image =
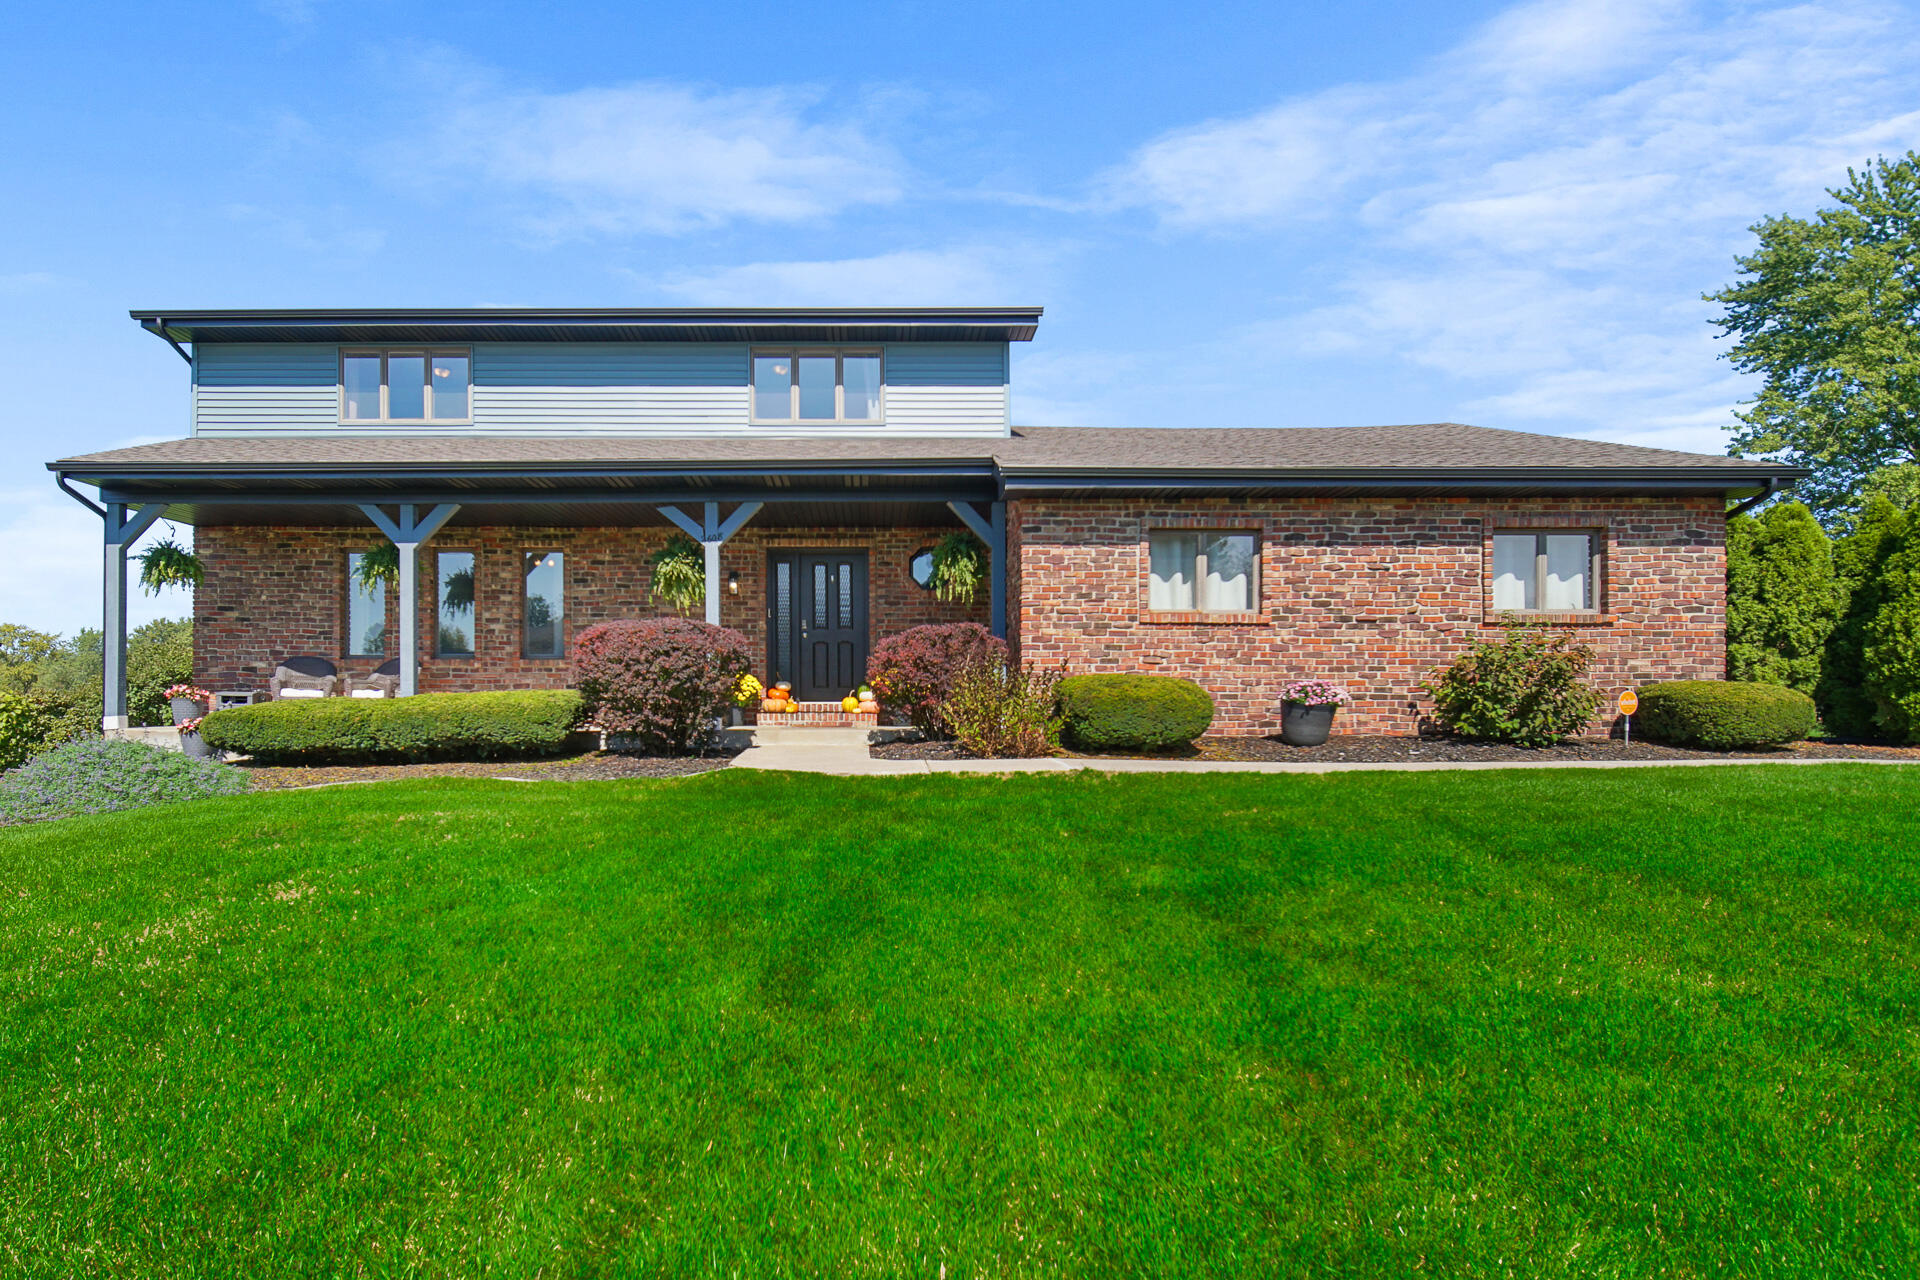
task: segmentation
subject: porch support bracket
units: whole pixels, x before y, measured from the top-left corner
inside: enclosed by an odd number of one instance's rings
[[[102,730],[125,729],[128,725],[126,674],[127,642],[127,549],[159,519],[168,506],[164,503],[140,504],[129,513],[128,503],[108,503],[102,511],[104,540],[103,577],[103,678]]]
[[[995,636],[1005,640],[1008,632],[1006,502],[987,503],[988,510],[984,516],[973,502],[950,501],[946,504],[956,517],[988,547],[990,563],[991,632]]]
[[[762,508],[761,501],[741,502],[724,520],[719,516],[719,502],[703,503],[702,519],[698,522],[674,505],[662,505],[658,509],[663,516],[702,546],[705,566],[705,621],[719,626],[721,613],[720,548]]]
[[[361,503],[359,508],[394,544],[398,550],[400,646],[399,661],[399,696],[413,696],[417,691],[418,645],[419,626],[417,556],[418,547],[438,532],[459,509],[458,504],[445,503],[434,506],[423,515],[415,504],[399,504],[397,518],[391,517],[377,504]]]

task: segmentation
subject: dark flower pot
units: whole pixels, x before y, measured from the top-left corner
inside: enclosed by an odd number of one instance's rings
[[[1332,704],[1322,705],[1311,705],[1295,702],[1285,702],[1283,706],[1281,740],[1287,744],[1297,746],[1317,746],[1326,743],[1338,707]]]
[[[207,714],[207,709],[196,700],[191,698],[176,697],[169,700],[174,725],[178,725],[188,720],[198,718]]]
[[[196,730],[181,733],[181,749],[185,755],[195,758],[211,758],[215,752]]]

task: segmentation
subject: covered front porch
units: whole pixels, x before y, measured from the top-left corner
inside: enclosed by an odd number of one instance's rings
[[[672,538],[682,535],[699,546],[705,594],[694,616],[742,631],[765,657],[763,681],[790,680],[804,702],[833,702],[863,679],[871,646],[884,636],[927,622],[976,621],[1005,637],[1009,615],[1007,514],[989,460],[928,465],[566,468],[441,467],[438,473],[261,465],[207,472],[61,469],[59,483],[102,518],[104,551],[105,726],[124,729],[127,550],[160,517],[191,525],[206,576],[195,594],[195,680],[212,691],[264,694],[278,667],[292,657],[317,657],[335,665],[345,687],[383,669],[397,678],[398,693],[553,687],[569,684],[571,638],[595,622],[674,613],[654,596],[652,558]],[[940,601],[923,582],[927,553],[941,538],[967,529],[989,550],[986,588],[971,602]],[[360,584],[357,561],[388,541],[397,549],[398,570],[393,588],[372,592]]]

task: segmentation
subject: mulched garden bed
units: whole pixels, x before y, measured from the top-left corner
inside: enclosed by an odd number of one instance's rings
[[[1274,737],[1203,736],[1190,750],[1155,754],[1147,758],[1226,761],[1264,761],[1310,763],[1428,763],[1726,759],[1796,759],[1827,758],[1920,760],[1920,748],[1809,741],[1770,751],[1711,752],[1642,742],[1623,743],[1617,739],[1578,739],[1550,748],[1530,748],[1437,737],[1336,734],[1320,747],[1293,747]],[[883,759],[956,760],[973,758],[954,742],[905,739],[873,745],[871,755]],[[1092,755],[1062,750],[1066,758],[1143,758]]]
[[[724,768],[731,762],[732,753],[695,757],[660,757],[621,752],[597,751],[579,756],[522,760],[366,765],[302,766],[255,765],[244,761],[236,765],[250,776],[255,791],[331,784],[439,777],[469,777],[575,781],[678,777]]]

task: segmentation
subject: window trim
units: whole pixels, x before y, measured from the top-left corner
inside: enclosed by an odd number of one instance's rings
[[[369,546],[360,548],[347,547],[343,553],[342,631],[343,635],[342,656],[348,658],[386,658],[391,656],[384,647],[379,654],[358,650],[353,632],[353,601],[358,589],[354,571],[354,557],[370,554],[375,548]],[[387,613],[391,592],[383,586],[376,596],[378,604],[384,645],[390,646],[393,639],[388,626]]]
[[[1139,618],[1142,622],[1171,624],[1270,625],[1264,606],[1266,575],[1264,568],[1265,540],[1263,528],[1257,525],[1228,522],[1203,517],[1186,520],[1160,520],[1149,523],[1142,529],[1138,550],[1140,565],[1140,591]],[[1210,536],[1247,536],[1253,540],[1251,597],[1252,608],[1243,611],[1177,610],[1158,610],[1151,606],[1152,575],[1151,540],[1160,533],[1194,533],[1203,540]],[[1195,564],[1196,605],[1204,580],[1205,552],[1197,549]]]
[[[517,548],[521,557],[520,596],[520,653],[522,660],[537,662],[563,661],[568,659],[568,617],[566,598],[569,593],[568,568],[568,549],[564,546],[550,543],[537,546],[528,546]],[[529,651],[528,638],[527,608],[529,599],[527,588],[529,558],[557,555],[561,557],[560,582],[562,593],[557,651],[550,654],[537,654]]]
[[[460,546],[435,547],[432,551],[432,588],[428,602],[432,619],[432,636],[431,653],[434,658],[457,661],[477,659],[479,647],[479,579],[480,557],[477,548]],[[443,651],[439,644],[442,612],[441,596],[444,580],[440,570],[441,558],[450,554],[466,554],[472,557],[472,572],[474,580],[470,643],[471,647],[468,651]]]
[[[336,365],[337,402],[337,419],[342,426],[371,425],[470,425],[473,420],[474,367],[471,347],[423,345],[412,346],[402,345],[390,347],[366,346],[343,346],[338,349]],[[423,408],[427,416],[419,418],[394,418],[389,415],[390,378],[388,361],[395,356],[419,356],[427,360],[428,372],[423,390]],[[433,417],[432,359],[440,356],[457,357],[467,360],[467,412],[459,417]],[[373,418],[351,418],[347,416],[347,396],[345,365],[348,358],[380,357],[380,416]]]
[[[1575,624],[1609,624],[1615,620],[1610,610],[1608,571],[1611,555],[1609,526],[1554,517],[1510,518],[1488,520],[1484,545],[1483,586],[1485,622],[1497,622],[1504,618],[1516,618],[1531,622],[1555,622]],[[1533,536],[1536,540],[1534,563],[1534,591],[1536,600],[1544,599],[1546,549],[1545,538],[1556,535],[1587,537],[1589,546],[1588,557],[1589,606],[1579,609],[1519,609],[1495,607],[1494,539],[1501,536]]]
[[[757,346],[749,348],[748,365],[748,391],[749,425],[776,425],[782,427],[848,425],[871,426],[886,423],[886,357],[884,347],[862,347]],[[804,357],[826,357],[835,357],[835,416],[831,418],[802,418],[798,416],[799,404],[798,360]],[[850,357],[873,357],[879,361],[878,416],[871,418],[847,418],[845,412],[844,359]],[[792,363],[789,375],[789,416],[784,418],[761,417],[757,412],[758,397],[753,379],[754,363],[761,358],[776,358],[787,356]]]

